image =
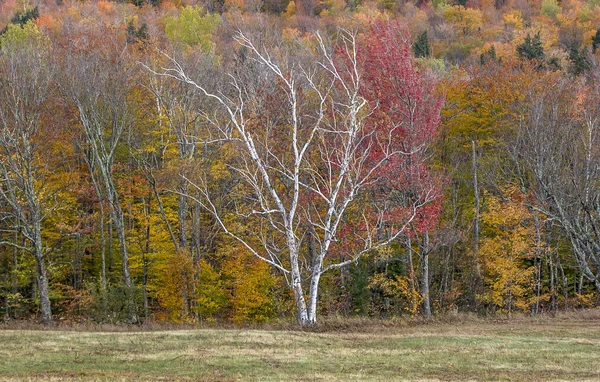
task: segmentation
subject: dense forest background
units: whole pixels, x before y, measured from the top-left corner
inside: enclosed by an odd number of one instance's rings
[[[521,312],[531,314],[596,306],[600,295],[600,65],[600,0],[470,0],[466,1],[260,0],[49,1],[3,0],[0,4],[0,244],[0,313],[4,319],[93,320],[98,322],[207,321],[259,322],[296,315],[307,305],[306,324],[319,315],[387,317],[469,311],[484,314]],[[278,208],[276,195],[298,206],[298,219],[271,217]],[[297,135],[310,143],[299,169],[292,158]],[[337,172],[340,180],[339,203],[328,175]],[[343,140],[356,132],[357,142]]]

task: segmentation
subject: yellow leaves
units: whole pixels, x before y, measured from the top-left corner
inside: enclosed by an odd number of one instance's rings
[[[357,6],[353,16],[353,21],[362,26],[366,27],[371,24],[377,20],[383,19],[387,16],[376,7],[370,6]]]
[[[462,73],[455,73],[446,80],[443,85],[447,95],[447,101],[442,113],[444,117],[443,129],[450,139],[449,143],[458,145],[457,149],[469,153],[471,149],[471,140],[476,140],[478,147],[486,149],[492,148],[500,142],[503,134],[515,128],[518,124],[518,114],[514,106],[524,99],[526,91],[530,86],[534,77],[529,69],[522,70],[504,66],[488,68],[476,67]],[[502,44],[494,44],[498,57],[504,56]],[[515,48],[510,48],[513,55]]]
[[[232,258],[224,264],[224,274],[230,279],[231,297],[231,302],[233,309],[232,320],[237,323],[248,322],[262,322],[267,320],[273,316],[273,304],[270,291],[275,286],[275,279],[270,273],[270,268],[267,264],[244,251],[239,251],[237,256]]]
[[[343,12],[346,6],[346,0],[323,0],[324,8],[319,15],[321,17],[335,16]]]
[[[503,17],[503,21],[506,28],[510,28],[520,30],[523,28],[523,22],[521,12],[517,10],[515,10],[505,14]]]
[[[296,8],[295,3],[293,0],[288,3],[285,13],[284,11],[284,16],[289,17],[294,16],[296,13]]]
[[[445,20],[452,24],[464,35],[470,35],[472,32],[481,28],[483,21],[483,17],[481,11],[478,10],[457,5],[449,7],[444,10],[444,16]]]
[[[393,278],[388,278],[384,273],[378,273],[369,278],[369,288],[373,289],[377,289],[381,291],[385,297],[391,298],[397,304],[399,304],[402,310],[415,316],[419,311],[423,298],[417,290],[411,287],[409,276],[403,276],[397,275]]]
[[[506,229],[510,229],[510,230],[522,228],[520,224],[522,220],[527,213],[527,211],[525,207],[519,204],[509,203],[502,201],[495,197],[492,196],[487,200],[488,212],[482,214],[483,221],[491,227],[495,234],[506,234]]]
[[[212,177],[215,181],[219,181],[227,179],[231,176],[230,170],[224,162],[218,161],[211,165],[210,172]]]
[[[183,250],[176,253],[163,253],[160,259],[156,258],[151,273],[158,276],[149,288],[162,309],[158,319],[177,322],[189,320],[196,313],[201,320],[210,321],[229,319],[237,323],[266,321],[274,315],[274,306],[272,292],[275,285],[275,279],[268,265],[251,255],[240,246],[229,243],[222,243],[216,256],[212,259],[204,258],[194,263],[189,253]],[[187,307],[187,301],[191,301],[191,305]]]
[[[290,44],[291,44],[297,41],[300,37],[302,33],[297,29],[295,28],[283,28],[282,33],[282,37],[285,43]],[[292,1],[288,4],[290,4],[293,5],[294,1]],[[291,5],[288,5],[288,11],[290,7],[290,6]]]
[[[585,42],[592,41],[592,39],[596,34],[596,30],[592,29],[591,29],[584,32],[583,37],[583,41]]]
[[[534,239],[535,233],[533,225],[533,216],[523,204],[523,195],[513,186],[505,190],[507,195],[511,196],[511,200],[504,200],[490,195],[486,201],[487,211],[481,215],[486,234],[481,243],[478,255],[478,261],[485,273],[484,277],[485,291],[479,298],[483,301],[496,305],[499,310],[508,312],[518,309],[524,311],[528,309],[533,290],[535,268],[529,264],[537,249]]]
[[[537,25],[533,25],[529,28],[525,28],[516,32],[512,41],[513,46],[515,47],[523,43],[528,35],[533,36],[539,32],[544,51],[547,55],[551,55],[552,48],[558,45],[558,29],[555,25],[539,24]]]
[[[581,306],[589,308],[594,308],[592,307],[596,306],[597,297],[596,293],[588,293],[584,294],[576,294],[575,299],[575,303],[577,306]]]
[[[229,305],[229,297],[224,287],[224,282],[221,273],[215,270],[205,259],[199,261],[198,270],[198,279],[197,292],[195,299],[197,306],[197,310],[201,318],[210,321],[214,320],[218,312]]]
[[[154,279],[148,288],[159,303],[163,311],[158,317],[170,321],[179,322],[183,321],[187,318],[181,314],[185,311],[184,291],[188,291],[190,279],[193,274],[191,257],[187,254],[182,252],[171,252],[154,259],[154,264],[152,268],[152,274],[156,274],[156,279]]]

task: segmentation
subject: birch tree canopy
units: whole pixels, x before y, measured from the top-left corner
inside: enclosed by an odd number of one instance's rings
[[[399,237],[426,206],[435,200],[439,192],[437,185],[428,177],[425,162],[428,139],[433,137],[439,121],[440,100],[432,94],[433,88],[424,73],[416,70],[408,41],[397,23],[378,23],[364,36],[342,29],[332,42],[317,33],[312,43],[294,42],[291,46],[280,41],[268,45],[256,43],[254,38],[240,31],[235,35],[240,55],[222,81],[222,87],[213,87],[193,79],[176,60],[171,60],[171,66],[157,73],[187,83],[215,104],[215,110],[197,110],[208,123],[204,136],[198,136],[197,143],[218,145],[220,150],[233,150],[235,154],[226,165],[239,181],[230,192],[234,213],[225,214],[215,199],[206,174],[188,182],[200,193],[197,200],[214,218],[225,233],[239,242],[254,255],[279,270],[285,277],[295,296],[298,320],[303,325],[316,324],[319,284],[322,274],[330,270],[348,266],[363,255],[388,245]],[[240,229],[239,221],[255,221],[256,230],[250,232]],[[376,81],[382,63],[391,81]],[[391,93],[391,97],[381,98],[382,90]],[[379,37],[382,44],[369,47]]]

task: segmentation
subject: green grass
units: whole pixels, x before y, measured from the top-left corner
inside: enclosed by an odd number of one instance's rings
[[[72,381],[76,380],[131,381],[159,380],[166,381],[246,381],[250,380],[285,381],[444,380],[600,380],[600,323],[595,320],[551,320],[541,321],[525,320],[500,323],[486,322],[447,324],[426,324],[414,326],[375,326],[355,332],[350,328],[341,333],[332,332],[322,333],[293,331],[241,330],[218,330],[214,329],[144,332],[100,332],[0,330],[0,380],[37,380]]]

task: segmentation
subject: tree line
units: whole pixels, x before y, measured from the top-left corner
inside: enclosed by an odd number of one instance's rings
[[[322,4],[219,4],[187,5],[96,1],[23,7],[10,1],[1,7],[6,25],[0,36],[0,303],[4,319],[79,320],[137,323],[150,319],[179,322],[217,321],[256,322],[295,315],[302,326],[316,324],[318,315],[361,315],[381,317],[467,311],[483,314],[522,312],[530,314],[595,306],[600,292],[600,98],[593,17],[573,23],[569,12],[581,15],[581,3],[559,6],[544,2],[539,10],[527,13],[516,4]],[[552,25],[559,41],[550,44],[535,26]],[[484,34],[501,20],[504,30]]]

